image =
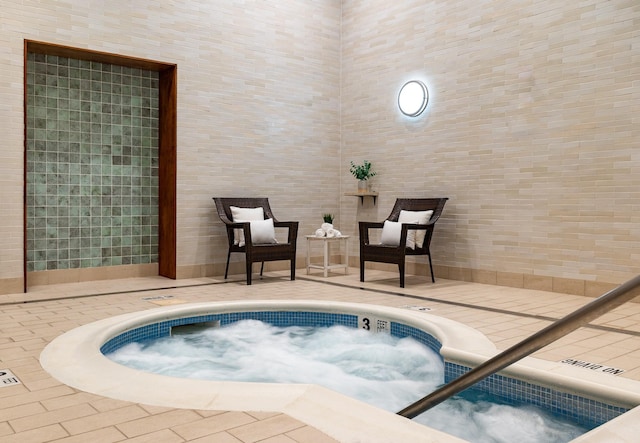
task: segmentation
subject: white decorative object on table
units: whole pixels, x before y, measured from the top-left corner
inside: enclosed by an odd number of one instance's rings
[[[329,238],[340,237],[342,236],[341,232],[333,228],[333,225],[330,223],[326,223],[326,222],[321,225],[321,228],[317,229],[315,232],[315,236],[318,237],[324,237]]]

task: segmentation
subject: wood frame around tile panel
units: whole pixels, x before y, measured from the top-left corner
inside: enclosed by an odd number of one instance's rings
[[[176,260],[177,236],[176,228],[177,176],[177,67],[175,66],[160,71],[159,92],[159,107],[160,111],[159,120],[159,204],[159,275],[175,279],[177,266]]]
[[[177,165],[177,65],[151,60],[36,41],[24,39],[24,161],[23,194],[23,270],[24,292],[27,292],[27,212],[26,197],[27,173],[26,169],[27,155],[27,53],[36,53],[105,63],[159,72],[159,231],[158,257],[159,263],[159,275],[174,279],[176,278],[176,258],[177,240],[176,227],[177,193],[176,187]]]

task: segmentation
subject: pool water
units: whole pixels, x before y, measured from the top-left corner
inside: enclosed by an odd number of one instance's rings
[[[221,328],[209,328],[195,332],[128,344],[107,355],[112,360],[129,367],[170,376],[206,380],[279,383],[314,383],[395,413],[440,386],[444,380],[444,363],[438,354],[410,337],[400,338],[386,334],[375,334],[344,326],[316,327],[300,326],[278,327],[256,320],[243,320]],[[512,405],[495,397],[490,398],[485,394],[468,390],[413,419],[418,422],[473,442],[482,443],[516,442],[520,443],[535,442],[553,443],[567,442],[590,430],[556,417],[536,407]]]

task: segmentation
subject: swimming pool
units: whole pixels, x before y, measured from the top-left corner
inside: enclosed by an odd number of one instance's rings
[[[123,367],[107,360],[102,354],[132,341],[169,335],[172,328],[195,323],[214,322],[225,324],[248,318],[261,320],[275,325],[300,324],[324,325],[343,324],[352,327],[371,328],[402,337],[409,336],[438,351],[445,361],[445,379],[449,381],[497,352],[495,347],[479,332],[458,323],[425,313],[402,309],[360,304],[312,301],[244,302],[191,304],[161,308],[111,318],[75,329],[54,340],[41,355],[42,366],[55,377],[69,385],[105,396],[149,404],[200,409],[281,411],[312,425],[341,441],[353,441],[354,428],[363,441],[427,441],[423,426],[416,429],[407,420],[316,386],[253,384],[193,381],[144,373]],[[591,373],[577,373],[578,369],[532,359],[526,360],[480,383],[480,389],[515,400],[524,399],[534,404],[553,404],[554,413],[573,417],[590,426],[598,426],[636,406],[640,397],[637,383],[612,377],[605,386],[597,382]],[[433,431],[439,441],[458,441]],[[362,432],[371,433],[367,438]]]

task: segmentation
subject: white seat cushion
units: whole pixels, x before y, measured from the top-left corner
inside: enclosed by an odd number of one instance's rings
[[[427,224],[433,214],[433,210],[421,211],[409,211],[401,210],[398,220],[400,223]],[[415,249],[416,245],[419,249],[423,246],[426,234],[426,230],[411,230],[414,234],[413,239],[414,237],[415,241],[413,245],[406,244],[412,249]],[[416,220],[418,221],[411,221]]]

